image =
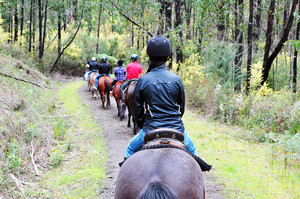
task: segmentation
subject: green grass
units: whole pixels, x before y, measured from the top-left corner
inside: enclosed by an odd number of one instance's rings
[[[213,169],[210,171],[217,178],[219,182],[225,186],[224,194],[231,198],[257,198],[261,199],[268,198],[300,198],[300,172],[299,163],[290,164],[289,168],[285,169],[284,163],[284,159],[276,153],[270,144],[265,144],[249,143],[237,138],[241,130],[233,127],[228,127],[217,123],[204,121],[199,118],[194,114],[189,111],[187,111],[184,117],[184,123],[187,131],[197,147],[198,154],[208,163],[213,165]]]
[[[65,84],[57,93],[57,98],[61,103],[61,108],[65,111],[60,114],[64,115],[68,115],[71,117],[63,117],[65,125],[69,126],[65,135],[65,140],[58,144],[67,146],[69,151],[65,154],[63,163],[42,176],[42,180],[40,183],[41,189],[39,192],[40,196],[48,198],[98,198],[103,178],[106,178],[104,164],[107,160],[107,155],[105,151],[104,140],[102,136],[102,130],[91,117],[89,107],[83,104],[77,92],[84,82],[80,81]],[[54,146],[54,150],[58,150],[59,147]]]

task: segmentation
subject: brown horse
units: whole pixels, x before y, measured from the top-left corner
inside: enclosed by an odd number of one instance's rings
[[[98,83],[97,88],[101,97],[102,105],[103,108],[107,109],[110,105],[110,88],[112,81],[110,77],[108,76],[101,76],[99,79]]]
[[[205,192],[202,171],[195,159],[185,151],[175,148],[155,148],[153,149],[142,150],[134,154],[124,162],[118,174],[115,190],[115,199],[131,199],[133,198],[140,199],[201,199],[205,198]]]
[[[120,86],[126,81],[117,81],[114,85],[113,91],[113,95],[115,99],[117,105],[118,115],[119,116],[120,116],[121,108],[121,102],[122,96],[121,98],[121,93]],[[121,119],[122,121],[122,118]]]
[[[100,74],[96,72],[92,72],[89,76],[88,86],[90,91],[91,91],[93,99],[97,99],[99,97],[98,92],[94,89],[92,88],[95,83],[95,78]]]
[[[135,117],[134,100],[134,92],[136,85],[137,81],[132,81],[128,86],[124,92],[125,102],[126,105],[122,105],[120,116],[121,120],[123,119],[125,114],[126,108],[127,105],[128,113],[128,122],[127,127],[131,127],[131,123],[130,120],[132,115],[132,121],[134,126],[133,129],[133,133],[136,134],[138,130],[137,122]]]

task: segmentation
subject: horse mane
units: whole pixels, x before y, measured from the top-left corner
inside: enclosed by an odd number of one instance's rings
[[[138,199],[150,199],[148,198],[155,199],[178,199],[178,198],[175,192],[159,181],[153,181],[155,182],[151,182],[140,194],[137,198]]]

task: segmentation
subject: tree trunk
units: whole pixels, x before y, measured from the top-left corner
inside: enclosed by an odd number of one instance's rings
[[[33,18],[32,20],[33,16],[33,0],[31,0],[30,3],[30,14],[29,29],[29,43],[28,52],[31,52],[32,42],[31,44],[32,38],[32,22]]]
[[[59,10],[58,15],[58,52],[57,52],[59,56],[61,53],[61,13]]]
[[[97,39],[96,52],[98,55],[99,51],[99,45],[100,31],[101,20],[102,8],[102,0],[100,2],[99,15],[98,16],[98,20],[97,35]]]
[[[41,50],[41,58],[43,57],[44,51],[45,42],[46,36],[46,32],[47,28],[46,30],[47,24],[47,14],[48,4],[48,0],[46,0],[45,6],[45,10],[44,23],[43,37],[42,39],[43,43],[42,41],[42,46],[40,50]]]
[[[175,4],[175,17],[174,28],[178,30],[176,30],[179,37],[179,44],[176,48],[176,61],[179,65],[177,69],[177,73],[180,69],[180,65],[183,61],[182,44],[182,32],[181,27],[182,23],[181,18],[181,0],[174,0]]]
[[[164,19],[163,15],[165,12],[165,0],[158,0],[158,1],[161,5],[159,11],[159,26],[157,31],[157,35],[162,35],[164,32]]]
[[[241,90],[241,71],[243,52],[243,33],[240,29],[240,25],[241,27],[243,24],[243,0],[237,0],[237,8],[239,8],[235,11],[239,13],[237,15],[236,24],[235,39],[238,49],[235,59],[235,66],[234,75],[235,83],[234,90],[238,92],[242,91]]]
[[[135,46],[134,45],[134,24],[131,24],[131,30],[132,28],[131,33],[131,47]],[[133,13],[133,8],[131,13],[132,15],[131,19],[132,18],[134,21],[133,16],[134,18]]]
[[[66,31],[67,21],[66,22],[67,18],[66,20],[67,16],[66,18],[65,4],[65,1],[63,0],[63,27],[64,31]]]
[[[74,12],[73,17],[76,22],[77,20],[77,10],[78,4],[78,0],[74,0],[73,4],[74,6]]]
[[[9,10],[9,14],[8,29],[8,33],[10,33],[10,35],[8,39],[8,43],[11,43],[12,39],[12,16],[11,9],[11,5],[8,6],[10,6]]]
[[[43,41],[42,38],[43,34],[42,21],[43,23],[42,8],[42,0],[38,0],[39,12],[39,58],[41,59],[43,55],[42,45]]]
[[[35,37],[36,33],[35,35],[36,31],[36,0],[34,0],[33,3],[33,30],[32,41],[33,46],[32,48],[34,52],[36,50]]]
[[[271,66],[274,60],[282,49],[283,45],[287,39],[293,23],[294,17],[294,13],[299,0],[293,0],[292,6],[289,18],[285,28],[283,32],[283,34],[280,40],[274,50],[270,56],[268,56],[270,51],[271,43],[272,42],[271,35],[273,27],[273,14],[275,7],[275,0],[272,0],[270,4],[269,14],[268,25],[266,35],[266,40],[265,51],[263,67],[263,72],[261,84],[262,85],[265,83],[268,77]]]
[[[246,93],[248,94],[250,87],[251,70],[252,56],[252,44],[253,30],[252,32],[253,26],[253,11],[254,7],[253,0],[249,0],[249,15],[248,32],[248,38],[247,42],[248,46],[248,51],[247,68],[247,72],[246,89]]]
[[[297,62],[298,50],[299,49],[295,48],[294,53],[294,59],[293,68],[292,85],[292,89],[295,94],[297,91]],[[296,32],[295,39],[297,42],[299,39],[300,24],[300,20],[298,20]],[[300,14],[300,2],[299,0],[298,13],[298,17]]]
[[[19,27],[18,20],[18,7],[17,9],[18,5],[16,5],[14,13],[14,41],[16,42],[18,39],[18,25]]]
[[[21,17],[20,21],[21,19],[20,26],[20,36],[24,35],[23,34],[24,19],[24,0],[22,0],[21,3]]]
[[[166,6],[165,4],[165,9],[166,25],[166,32],[169,33],[172,29],[172,2],[171,0],[166,0],[165,2]],[[168,68],[170,69],[172,68],[172,64],[173,50],[172,53],[170,56]]]
[[[257,8],[256,12],[255,21],[254,25],[256,30],[253,35],[254,36],[254,40],[258,42],[260,38],[261,32],[261,13],[262,11],[261,7],[262,5],[261,0],[257,0]],[[258,50],[257,43],[253,43],[255,44],[255,48],[256,52]]]
[[[224,6],[224,2],[225,1],[221,0],[219,4],[218,3],[217,14],[216,12],[217,18],[217,28],[218,32],[217,37],[219,41],[222,41],[224,36],[225,28],[225,26],[224,21],[225,23],[224,16],[224,12],[223,10]]]
[[[187,30],[186,35],[186,39],[189,40],[191,39],[191,24],[192,8],[192,1],[190,2],[191,1],[186,2],[188,1],[186,0],[184,2],[185,13],[186,19],[186,26]]]

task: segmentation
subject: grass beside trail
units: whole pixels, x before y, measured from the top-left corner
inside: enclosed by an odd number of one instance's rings
[[[194,114],[189,111],[187,111],[183,119],[187,131],[197,147],[198,155],[208,163],[213,165],[213,168],[210,172],[224,185],[226,190],[225,195],[231,198],[257,198],[261,199],[280,198],[300,198],[300,168],[287,168],[285,171],[284,158],[274,157],[271,144],[249,143],[241,139],[237,138],[240,130],[236,128],[223,125],[217,123],[209,122],[200,119]]]
[[[63,125],[67,126],[67,131],[64,137],[63,141],[58,141],[57,145],[53,147],[49,161],[53,161],[53,163],[58,163],[63,162],[43,176],[43,179],[40,183],[44,191],[40,191],[40,196],[48,198],[94,198],[99,197],[102,180],[106,177],[104,164],[107,159],[107,155],[105,151],[104,140],[102,136],[102,129],[97,125],[95,120],[92,118],[89,107],[82,102],[78,94],[78,90],[84,83],[82,80],[77,82],[67,83],[58,91],[57,96],[58,101],[60,102],[61,109],[65,111],[60,114],[67,117],[61,117],[62,122],[57,124],[57,129],[63,129]],[[53,131],[59,134],[59,130]]]

